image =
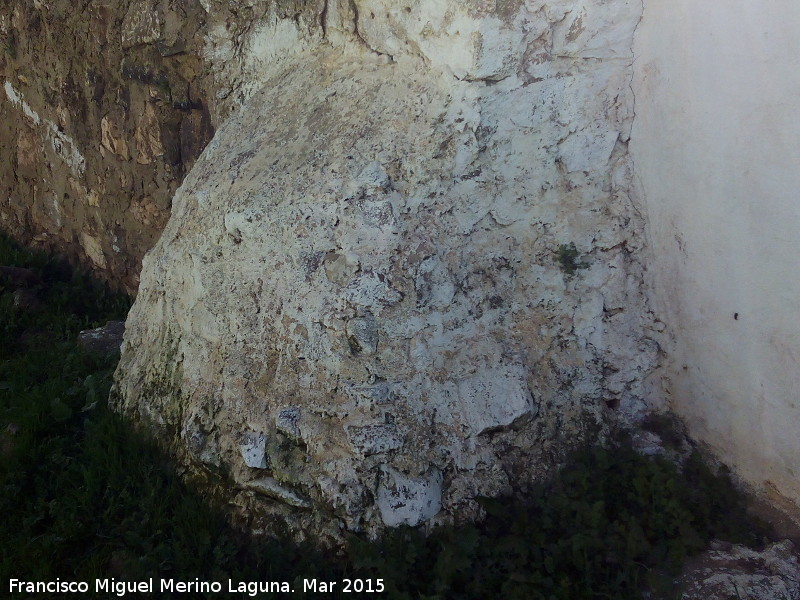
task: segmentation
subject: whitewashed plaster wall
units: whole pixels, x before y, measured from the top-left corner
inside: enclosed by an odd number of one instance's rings
[[[649,269],[654,285],[654,304],[669,327],[672,340],[665,345],[670,359],[666,382],[674,407],[685,417],[694,436],[704,441],[752,485],[800,501],[800,369],[800,275],[797,268],[800,232],[800,4],[794,0],[755,2],[751,0],[645,0],[643,18],[636,35],[634,88],[636,109],[631,147],[639,189],[646,211],[653,256]]]

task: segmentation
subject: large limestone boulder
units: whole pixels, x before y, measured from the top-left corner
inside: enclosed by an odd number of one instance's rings
[[[554,468],[563,449],[588,435],[598,435],[612,416],[631,421],[647,409],[646,378],[657,360],[657,345],[649,338],[654,325],[642,295],[641,222],[631,200],[627,143],[633,111],[630,89],[630,44],[639,4],[623,1],[495,3],[412,2],[407,5],[371,0],[325,4],[321,39],[280,52],[292,38],[292,21],[270,21],[260,54],[263,84],[220,128],[174,197],[172,216],[159,242],[145,258],[138,298],[129,316],[113,400],[115,406],[160,430],[190,465],[225,474],[237,503],[251,516],[281,515],[293,528],[339,535],[341,529],[361,530],[478,515],[477,496],[519,491]]]

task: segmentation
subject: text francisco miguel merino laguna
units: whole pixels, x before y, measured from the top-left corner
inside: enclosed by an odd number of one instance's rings
[[[9,579],[9,593],[79,593],[84,594],[89,592],[111,594],[122,597],[129,593],[151,593],[155,591],[177,593],[236,593],[254,596],[260,593],[291,593],[295,591],[289,582],[281,581],[267,581],[243,582],[228,580],[226,585],[216,581],[158,579],[158,586],[154,585],[154,577],[144,581],[119,581],[113,579],[95,579],[93,587],[87,582],[57,580],[44,582],[25,581],[17,579]],[[383,579],[343,579],[339,581],[323,581],[315,579],[303,579],[302,591],[327,593],[338,591],[345,593],[380,593],[384,591]]]

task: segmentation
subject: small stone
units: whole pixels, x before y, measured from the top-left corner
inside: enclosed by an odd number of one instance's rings
[[[381,479],[377,493],[377,504],[384,524],[390,527],[394,527],[402,525],[416,526],[429,520],[437,514],[441,508],[442,480],[442,474],[438,471],[422,477],[410,477],[388,466],[383,466],[381,470]]]
[[[293,439],[297,440],[301,439],[301,435],[298,423],[300,416],[300,409],[297,407],[288,407],[280,410],[275,419],[276,428],[282,433]]]
[[[525,369],[520,365],[513,365],[480,370],[477,374],[458,383],[458,391],[465,420],[476,435],[509,426],[523,416],[531,412],[531,396],[525,378]]]
[[[140,0],[131,4],[123,20],[121,40],[123,48],[129,48],[138,45],[151,43],[157,41],[161,36],[161,29],[162,25],[160,15],[158,11],[152,9],[149,3]]]
[[[357,317],[348,321],[346,328],[348,342],[353,353],[358,354],[371,355],[377,353],[378,337],[377,325],[375,319],[370,313],[362,317]]]
[[[95,266],[101,269],[105,269],[107,265],[105,255],[103,248],[103,244],[99,237],[93,236],[85,232],[80,233],[80,243],[86,254]]]
[[[634,431],[632,435],[632,443],[637,452],[645,456],[663,455],[665,451],[662,439],[655,433],[647,431]]]
[[[258,432],[248,432],[243,435],[239,448],[245,463],[248,467],[262,469],[267,468],[266,457],[266,434]]]
[[[120,352],[125,330],[125,323],[121,321],[109,321],[105,326],[90,330],[86,330],[79,332],[78,341],[87,351],[105,354],[111,354]]]
[[[250,481],[244,484],[244,488],[251,490],[279,501],[291,506],[302,508],[312,508],[312,503],[309,499],[282,485],[275,479],[271,477],[265,477]]]
[[[220,465],[220,457],[218,444],[214,436],[209,434],[204,431],[195,422],[187,425],[182,432],[182,437],[186,442],[187,447],[192,455],[194,457],[204,464],[217,467]]]
[[[346,395],[360,405],[364,404],[369,405],[383,405],[392,403],[395,399],[395,394],[392,383],[387,382],[380,382],[373,384],[363,385],[349,384],[344,390]]]
[[[115,122],[107,115],[101,119],[101,144],[103,148],[118,156],[123,160],[128,160],[130,157],[128,144],[125,138],[125,134]]]
[[[140,116],[134,135],[134,139],[137,152],[136,162],[145,166],[152,163],[159,157],[163,156],[165,152],[162,140],[161,127],[154,103],[150,102],[146,102]]]
[[[357,257],[351,253],[341,254],[334,252],[330,252],[323,258],[323,266],[328,280],[336,284],[343,286],[347,286],[359,269],[360,265]]]
[[[364,456],[382,453],[401,448],[405,440],[395,424],[377,424],[377,425],[355,426],[347,427],[347,433],[351,443],[356,450]]]

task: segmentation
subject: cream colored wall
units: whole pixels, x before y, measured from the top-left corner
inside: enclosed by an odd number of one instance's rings
[[[652,252],[653,301],[673,339],[667,343],[669,387],[674,407],[685,416],[695,436],[705,441],[750,483],[775,489],[796,502],[800,501],[800,205],[800,4],[795,0],[644,0],[644,15],[634,40],[636,113],[631,145],[640,197],[647,214]]]

